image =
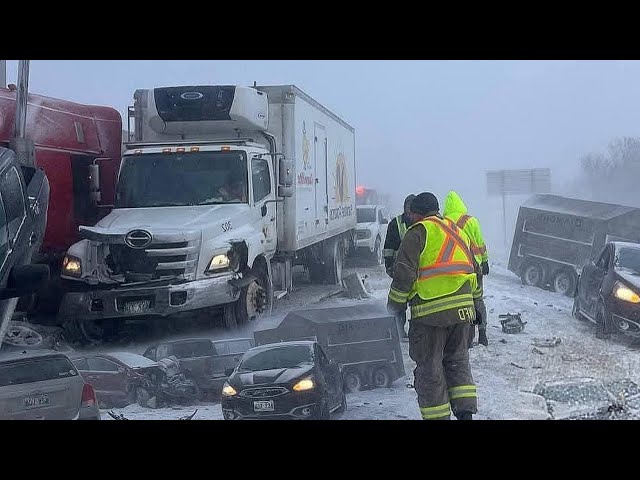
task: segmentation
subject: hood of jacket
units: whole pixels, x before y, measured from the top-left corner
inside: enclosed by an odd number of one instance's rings
[[[465,204],[459,195],[454,191],[449,191],[446,198],[443,212],[443,216],[448,217],[454,217],[463,215],[467,213],[467,208]]]

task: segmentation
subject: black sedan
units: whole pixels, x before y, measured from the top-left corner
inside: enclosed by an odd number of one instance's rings
[[[334,361],[330,361],[319,344],[313,341],[296,341],[269,344],[253,348],[247,351],[229,377],[222,390],[222,410],[224,418],[228,420],[239,419],[329,419],[331,414],[344,412],[347,407],[341,369]]]
[[[597,256],[584,267],[578,281],[577,291],[574,301],[573,313],[577,318],[590,320],[596,324],[596,334],[598,338],[606,338],[613,332],[621,332],[636,337],[640,337],[640,244],[621,242],[608,242]]]

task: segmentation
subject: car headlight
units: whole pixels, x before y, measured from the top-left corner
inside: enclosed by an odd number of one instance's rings
[[[225,396],[234,396],[238,393],[237,392],[228,382],[225,382],[223,387],[222,390],[222,394]]]
[[[80,277],[82,273],[82,267],[81,260],[76,257],[70,255],[66,255],[63,260],[62,271],[63,275],[71,276],[76,277]]]
[[[215,255],[211,260],[207,272],[215,272],[229,268],[230,264],[229,257],[225,254]]]
[[[640,296],[635,292],[629,288],[618,282],[616,282],[614,289],[614,296],[619,299],[629,302],[634,303],[640,303]]]
[[[306,378],[301,380],[293,386],[293,390],[296,391],[306,391],[314,388],[315,384],[312,378]]]

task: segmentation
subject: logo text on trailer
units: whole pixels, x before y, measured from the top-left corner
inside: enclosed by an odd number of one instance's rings
[[[127,233],[124,239],[126,245],[132,248],[137,249],[141,249],[146,247],[152,243],[152,237],[150,233],[144,230],[134,230],[128,233]]]

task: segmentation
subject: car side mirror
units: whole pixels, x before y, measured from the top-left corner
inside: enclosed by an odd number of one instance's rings
[[[380,223],[381,224],[388,224],[389,222],[389,220],[385,218],[383,218]]]
[[[261,210],[262,217],[266,216],[267,214],[267,207],[266,203],[262,205]]]
[[[234,370],[234,368],[229,368],[225,369],[225,376],[229,377],[230,376],[231,376]]]
[[[0,289],[0,300],[20,297],[34,293],[46,286],[50,278],[50,271],[48,265],[19,265],[13,267],[8,278],[7,288]]]

